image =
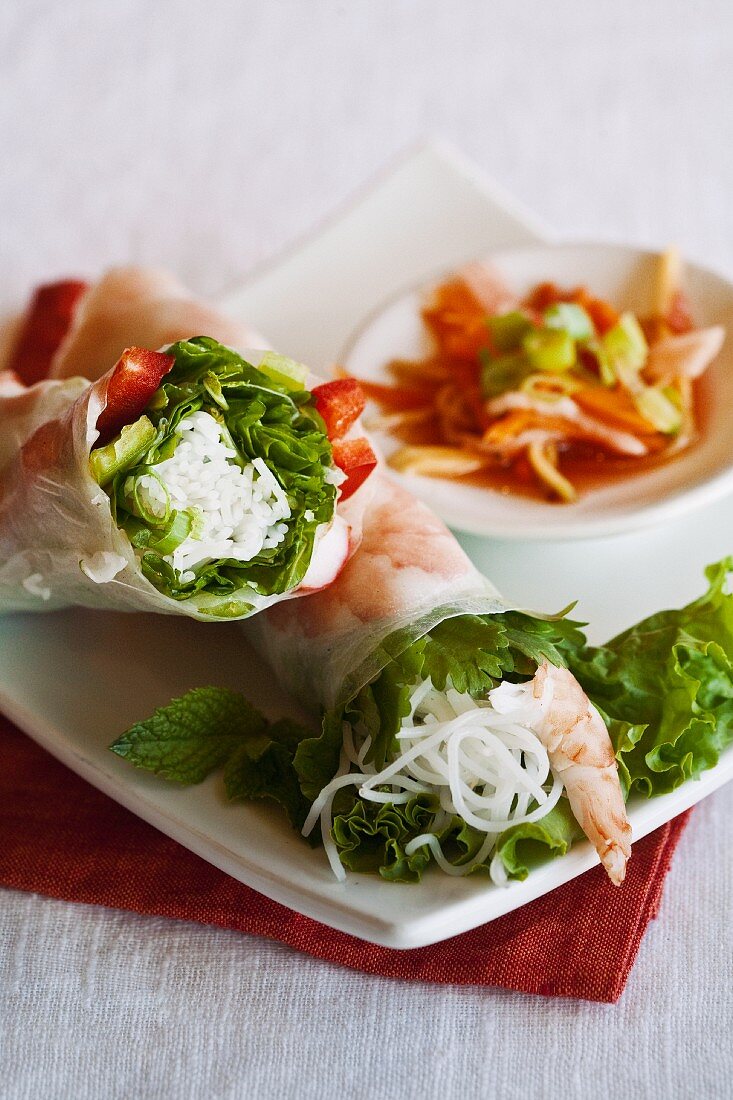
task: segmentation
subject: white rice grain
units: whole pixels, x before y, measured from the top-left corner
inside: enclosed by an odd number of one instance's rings
[[[244,562],[252,560],[263,550],[277,547],[286,537],[291,511],[286,494],[261,457],[240,468],[237,453],[224,439],[219,424],[211,414],[199,410],[180,422],[178,429],[182,438],[172,456],[155,467],[155,473],[169,495],[172,508],[179,510],[195,508],[201,517],[197,537],[189,536],[165,559],[186,579],[193,579],[193,571],[209,561],[228,558]],[[165,509],[164,492],[155,477],[140,479],[139,488],[147,506],[155,514],[163,514]]]

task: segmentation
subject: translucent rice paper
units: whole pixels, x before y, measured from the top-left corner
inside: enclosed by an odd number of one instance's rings
[[[66,412],[71,404],[88,386],[87,380],[79,377],[69,378],[65,380],[44,382],[28,387],[19,382],[10,371],[0,371],[0,476],[16,456],[20,448],[41,424]]]
[[[143,575],[130,542],[112,519],[109,498],[89,474],[89,453],[97,435],[95,424],[105,404],[108,375],[93,384],[78,378],[40,383],[26,390],[5,376],[0,388],[0,611],[27,610],[51,610],[73,604],[111,610],[133,610],[182,615],[208,621],[215,617],[237,618],[243,615],[232,614],[231,601],[247,601],[257,612],[297,593],[265,597],[245,588],[226,597],[200,593],[184,601],[176,601],[157,590]],[[358,492],[338,510],[352,527],[356,545],[366,493]]]
[[[444,524],[424,505],[382,475],[374,475],[373,496],[364,515],[362,544],[332,586],[294,605],[280,605],[244,625],[249,638],[274,669],[283,687],[312,709],[331,708],[349,700],[400,652],[443,620],[462,614],[492,614],[510,609],[490,581],[478,572]]]
[[[125,348],[134,346],[152,349],[197,335],[206,335],[231,348],[269,349],[269,343],[250,326],[234,320],[192,295],[190,291],[167,272],[145,268],[125,267],[112,269],[88,289],[79,302],[69,329],[56,352],[51,365],[50,377],[59,379],[80,376],[95,382],[116,363]]]
[[[0,371],[0,610],[50,610],[73,604],[112,610],[140,610],[182,615],[208,621],[218,617],[239,618],[231,602],[248,602],[255,612],[283,600],[308,593],[305,589],[264,598],[246,587],[224,598],[202,593],[180,602],[168,598],[144,577],[128,539],[114,524],[107,495],[90,476],[88,462],[98,416],[105,405],[109,372],[126,346],[157,348],[197,335],[208,335],[237,350],[256,365],[268,343],[251,328],[229,318],[196,299],[170,275],[144,269],[115,269],[87,291],[52,364],[53,379],[28,388],[18,383],[11,373]],[[371,494],[370,478],[338,511],[350,528],[350,552],[359,544],[362,512]],[[324,380],[311,375],[305,385],[311,388]],[[362,434],[358,421],[350,434]]]

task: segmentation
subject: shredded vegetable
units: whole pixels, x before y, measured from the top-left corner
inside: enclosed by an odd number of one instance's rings
[[[676,251],[669,250],[660,256],[652,315],[643,318],[628,310],[620,312],[582,287],[566,291],[550,283],[540,284],[522,299],[513,294],[492,269],[475,263],[433,290],[421,313],[434,342],[434,353],[422,361],[390,363],[394,386],[363,384],[365,391],[384,410],[372,426],[395,435],[405,444],[390,457],[391,466],[403,473],[446,478],[468,477],[507,490],[538,492],[547,499],[571,504],[578,498],[583,474],[621,476],[692,444],[697,434],[694,384],[719,354],[725,334],[720,325],[695,331],[682,285],[682,264]]]

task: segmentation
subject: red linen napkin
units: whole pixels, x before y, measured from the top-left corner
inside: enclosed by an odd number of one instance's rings
[[[497,986],[525,992],[615,1002],[621,995],[648,923],[656,916],[671,858],[690,812],[636,843],[624,887],[614,888],[599,866],[544,897],[482,927],[430,947],[400,951],[369,944],[290,911],[217,870],[81,780],[0,716],[0,885],[68,900],[199,922],[275,939],[311,955],[373,974],[427,982]]]

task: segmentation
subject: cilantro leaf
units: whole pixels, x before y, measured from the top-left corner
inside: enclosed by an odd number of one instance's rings
[[[567,667],[569,657],[585,644],[585,637],[580,629],[580,624],[564,617],[563,613],[557,616],[535,616],[524,612],[510,611],[495,617],[505,625],[507,640],[513,654],[515,674],[520,677],[533,676],[538,666],[545,660],[558,667]]]
[[[443,691],[449,678],[457,691],[469,693],[474,696],[484,695],[502,678],[504,671],[512,670],[512,658],[508,651],[509,641],[500,617],[484,617],[465,615],[445,620],[433,629],[426,640],[423,675],[431,678],[433,685]]]
[[[151,717],[133,726],[110,746],[112,751],[136,767],[150,771],[167,779],[186,785],[199,783],[227,760],[242,742],[260,735],[266,727],[265,719],[241,694],[223,688],[206,687],[194,689],[157,710]]]

